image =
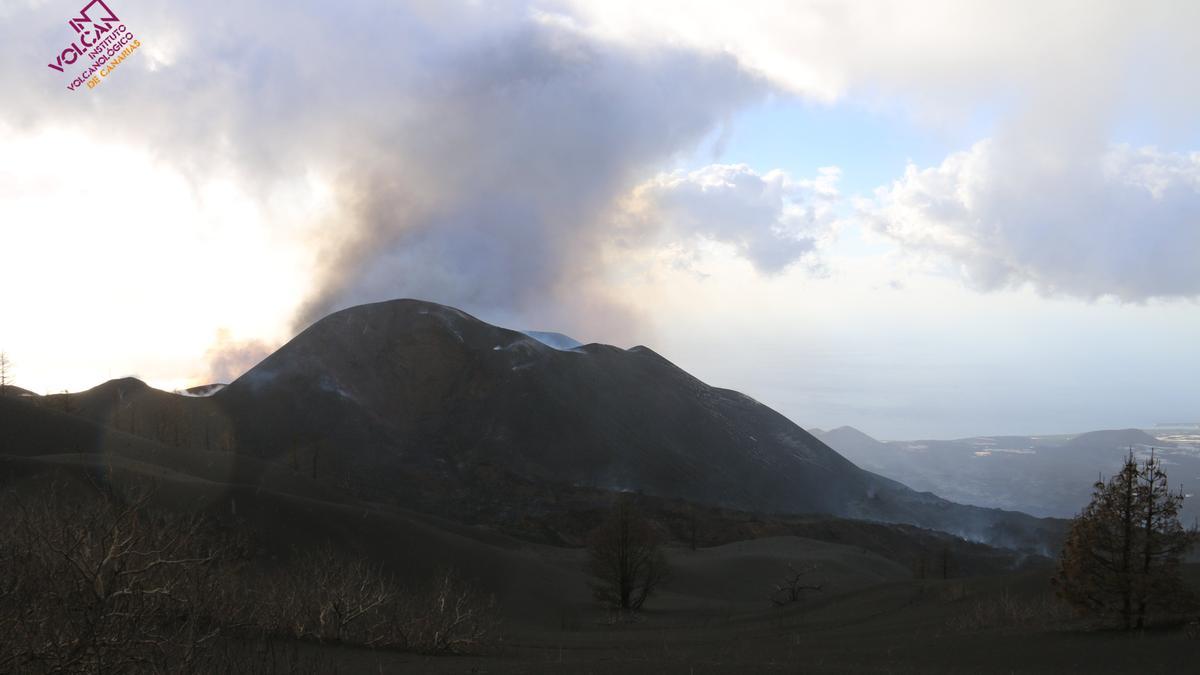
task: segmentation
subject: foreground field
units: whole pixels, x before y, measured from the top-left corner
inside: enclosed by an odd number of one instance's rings
[[[495,600],[502,619],[500,637],[478,655],[434,657],[277,638],[247,642],[234,630],[222,634],[222,648],[238,653],[229,672],[600,673],[699,673],[800,672],[829,673],[1192,672],[1200,646],[1195,626],[1163,628],[1132,635],[1088,630],[1053,598],[1050,559],[988,547],[919,528],[824,517],[778,518],[645,499],[645,505],[673,537],[667,551],[673,574],[635,620],[619,620],[597,606],[591,595],[584,549],[524,539],[493,527],[468,524],[348,495],[289,468],[228,452],[176,448],[23,402],[0,407],[11,437],[23,441],[0,452],[0,486],[11,498],[34,504],[51,494],[74,494],[99,488],[116,495],[150,489],[156,509],[202,516],[218,528],[246,536],[254,570],[264,574],[313,549],[330,546],[348,558],[368,560],[404,583],[422,583],[440,570],[452,569]],[[792,568],[804,570],[823,588],[781,608],[771,604],[772,589]],[[559,507],[554,532],[586,531],[596,510],[586,502],[580,511]],[[698,515],[702,533],[695,551],[687,540],[688,519]],[[1189,568],[1192,586],[1200,586],[1200,569]]]
[[[1032,573],[987,579],[888,582],[818,598],[799,606],[783,608],[685,610],[665,608],[649,612],[637,623],[611,625],[596,615],[558,632],[511,626],[498,653],[486,657],[429,659],[364,653],[340,653],[332,661],[352,670],[369,667],[389,672],[470,673],[744,673],[1171,673],[1192,672],[1200,652],[1200,637],[1193,626],[1160,629],[1137,634],[1091,631],[1064,613],[1054,600],[1047,575]]]

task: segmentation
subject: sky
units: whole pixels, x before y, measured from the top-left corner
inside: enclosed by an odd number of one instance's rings
[[[232,379],[322,315],[363,302],[408,296],[453,305],[493,323],[629,347],[644,343],[707,382],[745,392],[808,428],[852,425],[887,440],[1071,432],[1200,420],[1200,92],[1195,84],[1200,6],[1193,2],[902,2],[598,0],[264,2],[105,0],[135,47],[93,84],[68,88],[88,63],[49,68],[78,35],[70,24],[91,0],[0,0],[0,34],[6,47],[0,101],[0,340],[18,384],[40,393],[82,389],[129,374],[166,389]]]

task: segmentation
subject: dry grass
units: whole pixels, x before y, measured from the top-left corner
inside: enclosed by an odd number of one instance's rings
[[[1019,627],[1024,628],[1044,629],[1058,626],[1073,619],[1074,614],[1067,605],[1049,593],[1031,597],[1024,597],[1013,594],[1006,589],[999,594],[975,599],[964,599],[966,609],[949,620],[949,627],[956,632],[972,632]]]

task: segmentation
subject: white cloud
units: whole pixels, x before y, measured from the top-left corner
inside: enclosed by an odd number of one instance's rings
[[[748,166],[714,164],[690,172],[678,171],[661,174],[635,188],[627,206],[629,222],[633,224],[632,234],[670,244],[689,246],[696,238],[729,245],[763,274],[775,274],[804,259],[814,267],[820,265],[816,257],[818,246],[831,238],[836,220],[834,208],[839,199],[837,187],[840,171],[834,167],[823,168],[816,178],[795,180],[779,169],[760,175]]]
[[[969,150],[948,156],[941,165],[923,169],[910,165],[902,178],[877,192],[877,200],[865,214],[873,229],[914,252],[929,254],[953,264],[972,287],[989,290],[1029,283],[1045,294],[1062,294],[1090,298],[1110,295],[1125,301],[1140,301],[1156,297],[1193,297],[1200,293],[1200,153],[1181,154],[1115,144],[1096,152],[1072,143],[1059,147],[1049,145],[1034,153],[1029,146],[997,140],[982,141]]]
[[[869,209],[875,227],[911,251],[929,253],[957,267],[973,288],[992,289],[1030,282],[1042,292],[1090,298],[1109,295],[1126,300],[1200,296],[1199,204],[1195,188],[1195,120],[1200,118],[1200,88],[1186,86],[1200,57],[1200,3],[1168,0],[1144,3],[1093,2],[1080,0],[993,2],[985,0],[888,0],[849,3],[795,0],[745,0],[732,12],[726,3],[620,0],[570,0],[565,3],[587,30],[630,45],[669,44],[732,55],[779,87],[811,100],[897,107],[926,123],[957,125],[959,133],[986,118],[992,140],[947,157],[939,167],[912,169],[879,195],[880,203]],[[1164,149],[1132,149],[1119,144],[1128,138]],[[749,221],[761,220],[752,205],[746,213]]]
[[[1160,101],[1200,103],[1194,88],[1173,86],[1187,77],[1200,49],[1193,38],[1200,16],[1200,5],[1189,0],[1163,0],[1142,3],[1096,2],[1088,0],[1018,0],[1010,3],[987,0],[877,0],[869,2],[830,2],[826,0],[745,0],[736,4],[690,0],[565,0],[561,3],[590,31],[635,45],[670,44],[728,53],[787,89],[829,103],[852,93],[898,96],[924,104],[973,106],[981,98],[1005,101],[1051,83],[1073,87],[1083,79],[1115,87],[1141,82],[1141,95]]]

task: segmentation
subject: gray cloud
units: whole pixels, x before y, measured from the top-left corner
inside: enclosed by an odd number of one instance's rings
[[[676,153],[690,149],[733,112],[764,95],[768,87],[727,56],[661,46],[638,48],[587,35],[566,19],[532,10],[528,3],[390,3],[381,1],[269,3],[220,2],[166,7],[133,0],[112,3],[143,44],[97,91],[70,93],[43,63],[71,33],[60,10],[46,6],[19,10],[0,34],[21,52],[0,66],[6,81],[16,83],[0,120],[23,130],[56,124],[79,124],[154,149],[160,157],[198,176],[233,172],[254,191],[313,170],[335,181],[336,211],[312,243],[321,253],[312,291],[299,305],[298,326],[350,304],[405,295],[452,304],[494,320],[526,325],[556,324],[563,330],[587,332],[592,316],[631,316],[602,297],[579,298],[598,265],[594,254],[606,236],[615,202]],[[586,316],[575,316],[563,307],[591,307]]]
[[[302,316],[310,319],[352,302],[404,295],[434,299],[491,315],[513,313],[513,321],[545,321],[545,307],[564,293],[578,295],[598,249],[607,238],[615,202],[660,161],[697,142],[729,112],[763,91],[760,84],[741,73],[730,59],[659,50],[636,53],[595,42],[554,25],[525,26],[494,44],[457,53],[438,90],[421,101],[391,146],[395,154],[354,178],[357,228],[353,238],[331,257],[322,290],[307,303]]]

